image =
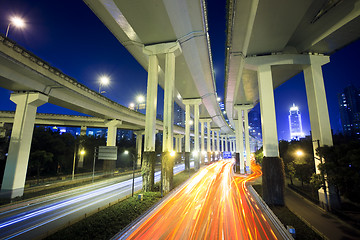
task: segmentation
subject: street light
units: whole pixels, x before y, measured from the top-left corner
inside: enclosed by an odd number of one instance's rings
[[[124,154],[127,155],[130,153],[133,161],[133,174],[132,189],[132,197],[134,194],[134,183],[135,167],[135,158],[134,154],[130,152],[127,150],[126,151],[125,149]]]
[[[304,155],[303,151],[299,150],[297,150],[296,153],[296,155],[300,157]]]
[[[11,25],[12,25],[18,28],[22,28],[25,27],[25,23],[23,19],[17,16],[14,16],[10,18],[10,22],[7,27],[6,34],[5,36],[8,37],[9,30]]]
[[[72,180],[74,180],[75,169],[76,159],[77,145],[75,140],[74,156],[73,161],[72,177]],[[82,156],[84,156],[86,153],[84,149],[81,149],[80,154]]]
[[[101,91],[102,86],[107,86],[110,82],[110,77],[106,75],[101,75],[99,78],[99,89],[98,91],[101,95],[101,93],[105,93],[105,91]]]

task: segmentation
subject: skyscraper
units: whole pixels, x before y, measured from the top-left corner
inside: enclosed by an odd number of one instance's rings
[[[338,98],[340,113],[341,123],[344,135],[360,137],[360,91],[355,86],[351,85],[346,87],[342,93],[338,94]]]
[[[179,125],[177,126],[185,127],[185,112],[175,101],[174,106],[174,124]]]
[[[293,105],[290,109],[289,114],[289,120],[290,138],[292,140],[299,140],[299,139],[304,137],[304,132],[303,134],[302,126],[301,115],[298,107],[293,103]]]

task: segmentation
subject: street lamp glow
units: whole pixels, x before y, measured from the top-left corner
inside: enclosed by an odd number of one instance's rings
[[[217,97],[217,102],[220,102],[221,100],[221,98],[219,97]]]
[[[130,109],[135,109],[135,104],[134,103],[130,103],[129,106]]]
[[[296,150],[296,155],[299,156],[299,157],[304,155],[303,151],[299,150],[297,152]]]
[[[18,28],[22,28],[25,27],[25,21],[21,18],[17,16],[14,16],[10,18],[10,22],[7,27],[6,34],[5,36],[7,37],[9,32],[10,26],[12,25]]]
[[[189,125],[193,125],[194,121],[193,123],[193,120],[190,120],[189,123]]]
[[[130,151],[126,150],[125,149],[124,154],[128,155],[130,153],[128,152]]]
[[[170,154],[171,157],[175,156],[175,151],[171,151]]]
[[[85,153],[85,150],[81,150],[80,153],[80,155],[85,155],[86,151]]]
[[[140,103],[146,102],[145,101],[145,97],[142,95],[138,95],[137,98],[137,102]]]
[[[103,86],[107,86],[110,82],[110,77],[106,75],[101,75],[99,78],[99,93],[105,93],[105,91],[101,91],[101,87]]]

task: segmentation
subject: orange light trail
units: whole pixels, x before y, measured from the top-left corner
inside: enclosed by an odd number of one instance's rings
[[[253,180],[262,175],[259,164],[252,163],[252,169],[253,173],[245,177],[235,176],[232,169],[235,161],[223,161],[213,163],[199,172],[176,193],[159,206],[153,210],[152,214],[145,219],[141,221],[130,231],[119,237],[119,239],[232,239],[277,239],[277,238],[266,218],[262,213],[260,209],[247,189],[246,182]]]

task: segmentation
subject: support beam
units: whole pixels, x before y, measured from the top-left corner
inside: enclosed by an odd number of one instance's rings
[[[134,133],[136,136],[136,148],[137,156],[136,167],[137,169],[141,168],[142,151],[142,146],[144,131],[142,130],[140,131],[135,131]]]
[[[263,152],[265,157],[279,157],[278,139],[277,132],[276,120],[273,87],[273,83],[271,69],[271,65],[262,65],[258,67],[258,81],[259,91],[260,105],[262,126],[263,148]]]
[[[105,124],[106,125],[108,130],[107,133],[107,146],[116,146],[117,134],[117,128],[121,127],[122,121],[114,119],[114,120],[107,121]]]
[[[205,154],[205,135],[204,137],[205,125],[204,127],[206,120],[204,119],[200,119],[201,127],[201,154],[200,152],[201,160],[201,164],[204,164]]]
[[[207,119],[207,161],[210,162],[211,160],[211,142],[210,144],[211,139],[210,134],[211,128],[210,123],[211,125],[211,119]]]
[[[311,65],[303,67],[308,104],[311,127],[314,155],[316,174],[320,173],[318,166],[322,160],[317,154],[316,149],[325,145],[332,146],[333,142],[329,118],[328,109],[324,84],[322,70],[322,66],[330,61],[328,57],[310,56]],[[325,181],[325,190],[322,188],[318,190],[320,204],[326,209],[339,208],[340,202],[337,196],[336,191],[334,186],[329,185]]]
[[[37,108],[48,101],[48,96],[40,93],[25,92],[23,93],[12,93],[10,99],[12,101],[17,105],[14,120],[9,147],[8,155],[5,168],[1,190],[2,194],[2,197],[11,199],[17,197],[21,197],[23,194],[28,164],[33,132]]]
[[[202,102],[201,99],[198,99],[198,102],[194,104],[194,153],[195,151],[194,158],[194,163],[195,169],[196,171],[200,169],[200,161],[199,136],[199,117],[200,113],[199,110],[199,106]]]
[[[144,154],[142,168],[143,189],[145,192],[153,190],[154,182],[155,161],[156,157],[155,148],[156,122],[157,100],[158,78],[158,59],[155,52],[148,47],[144,47],[144,52],[149,55],[148,70],[147,96],[146,105],[145,127],[144,148]]]
[[[272,75],[270,65],[262,65],[258,67],[258,80],[260,104],[262,126],[263,146],[263,151],[264,155],[263,162],[263,176],[262,180],[264,201],[268,204],[273,205],[284,205],[284,165],[282,160],[279,156],[278,140],[277,133],[275,109]]]

